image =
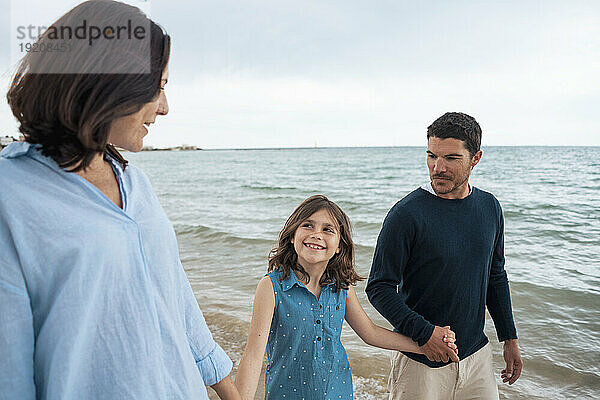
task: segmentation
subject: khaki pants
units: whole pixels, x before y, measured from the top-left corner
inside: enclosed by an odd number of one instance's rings
[[[388,382],[388,388],[390,392],[389,400],[498,400],[499,396],[493,370],[491,346],[489,343],[475,353],[458,363],[454,363],[438,368],[432,368],[413,360],[399,352],[394,352],[392,356],[392,368]]]

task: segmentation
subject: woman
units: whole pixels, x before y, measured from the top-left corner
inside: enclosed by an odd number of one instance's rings
[[[111,1],[89,1],[78,6],[56,21],[37,42],[51,47],[59,39],[71,52],[31,52],[23,58],[6,97],[26,142],[13,143],[2,151],[0,159],[0,360],[0,398],[17,399],[173,399],[208,399],[206,385],[212,386],[223,399],[239,399],[239,395],[228,376],[233,363],[212,339],[180,262],[175,234],[145,174],[132,166],[116,151],[115,146],[131,151],[139,151],[148,126],[169,110],[163,87],[168,81],[169,36],[135,7]],[[84,24],[100,28],[108,35],[93,42],[68,35],[68,28]],[[113,36],[119,27],[139,27],[140,39],[123,34],[120,40]]]

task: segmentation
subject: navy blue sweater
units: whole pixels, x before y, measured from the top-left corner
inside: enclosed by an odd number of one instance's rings
[[[466,358],[487,344],[488,340],[483,331],[486,305],[494,322],[499,341],[517,338],[512,312],[508,281],[504,265],[504,223],[500,204],[492,194],[475,188],[470,195],[463,199],[445,199],[419,188],[398,202],[390,211],[385,219],[379,235],[366,291],[371,303],[399,332],[413,339],[422,347],[429,339],[435,326],[449,325],[456,334],[460,359]],[[409,357],[432,367],[438,367],[448,364],[429,361],[423,354],[404,353]]]

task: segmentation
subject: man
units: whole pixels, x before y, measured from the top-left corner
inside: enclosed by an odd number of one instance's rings
[[[486,305],[494,321],[499,341],[504,342],[504,356],[506,366],[501,375],[503,382],[513,383],[520,377],[522,365],[513,318],[508,281],[504,266],[504,224],[500,204],[493,195],[469,185],[469,175],[481,158],[481,128],[474,118],[464,113],[445,113],[428,127],[427,164],[431,181],[407,195],[390,210],[381,229],[366,290],[370,302],[399,332],[412,338],[423,348],[424,354],[394,353],[389,381],[390,399],[498,399],[498,391],[494,377],[490,344],[483,331]],[[444,346],[441,339],[449,329],[455,330],[460,362],[450,349]]]

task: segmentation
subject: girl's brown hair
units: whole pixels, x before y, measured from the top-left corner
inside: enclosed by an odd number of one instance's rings
[[[125,166],[127,162],[108,141],[109,129],[114,120],[137,112],[146,104],[156,99],[161,90],[161,76],[168,63],[170,51],[170,38],[161,27],[152,21],[136,7],[113,1],[95,0],[82,3],[61,17],[40,36],[36,44],[53,44],[51,32],[78,25],[82,21],[99,26],[109,26],[128,21],[136,26],[148,26],[150,43],[137,40],[121,40],[121,47],[116,51],[104,48],[98,42],[89,47],[87,42],[72,37],[63,41],[70,46],[70,51],[30,52],[21,60],[7,94],[7,100],[19,125],[19,129],[27,142],[40,145],[43,154],[55,160],[60,167],[74,172],[85,168],[97,154],[111,155]]]
[[[309,282],[310,278],[308,274],[298,262],[298,258],[292,240],[296,231],[300,225],[314,213],[324,209],[337,222],[340,234],[339,252],[330,259],[319,283],[322,286],[331,282],[335,282],[335,291],[342,289],[348,289],[349,285],[354,285],[358,281],[366,279],[356,272],[354,266],[354,245],[352,239],[352,226],[350,220],[340,207],[323,195],[315,195],[303,201],[294,211],[287,220],[279,236],[278,245],[270,251],[268,272],[281,269],[282,273],[281,281],[285,279],[290,275],[290,270],[295,271],[304,281]]]

